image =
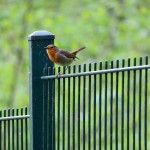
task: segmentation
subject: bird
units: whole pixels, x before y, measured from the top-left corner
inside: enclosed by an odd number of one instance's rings
[[[46,45],[48,46],[44,47],[46,50],[48,56],[51,61],[57,64],[62,66],[66,66],[70,65],[73,61],[76,61],[76,59],[80,59],[75,55],[78,55],[76,54],[86,48],[85,46],[79,48],[71,52],[68,51],[63,49],[59,48],[56,46],[52,44],[49,44],[51,45]]]

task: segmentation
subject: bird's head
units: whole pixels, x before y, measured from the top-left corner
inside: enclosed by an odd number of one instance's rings
[[[45,47],[44,48],[48,51],[54,50],[55,51],[56,50],[57,52],[58,48],[54,45],[52,44],[50,45],[49,45]]]

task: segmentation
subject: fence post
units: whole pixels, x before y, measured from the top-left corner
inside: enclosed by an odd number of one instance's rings
[[[43,90],[43,82],[41,78],[43,74],[43,68],[49,66],[47,67],[52,67],[55,65],[48,59],[45,48],[43,48],[49,44],[53,44],[55,36],[51,33],[47,31],[36,31],[34,32],[28,36],[30,61],[29,59],[30,65],[29,80],[30,92],[30,109],[31,117],[30,122],[31,144],[31,150],[48,150],[46,141],[45,143],[45,138],[49,135],[51,140],[52,138],[51,132],[50,134],[51,129],[49,129],[49,133],[45,130],[47,129],[43,127],[47,124],[46,116],[44,116],[47,109],[51,109],[52,108],[47,108],[45,104],[46,103],[43,97],[44,97]],[[53,123],[51,121],[48,128],[52,128],[51,124]],[[48,149],[52,149],[50,145]],[[49,99],[52,100],[52,99],[53,98]]]

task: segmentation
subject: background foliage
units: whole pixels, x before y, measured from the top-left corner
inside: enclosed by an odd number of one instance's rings
[[[56,37],[55,42],[58,46],[67,49],[74,49],[80,46],[84,45],[88,48],[79,56],[81,60],[77,63],[96,62],[106,60],[137,57],[148,55],[150,54],[149,46],[150,42],[150,14],[149,12],[150,4],[149,0],[142,1],[138,0],[119,0],[121,1],[113,0],[109,1],[99,0],[94,2],[91,0],[74,1],[66,0],[53,0],[49,1],[37,0],[27,0],[23,1],[17,0],[1,0],[0,9],[0,29],[1,33],[0,38],[0,92],[0,108],[13,107],[20,107],[28,104],[29,99],[28,92],[28,58],[29,60],[28,51],[28,45],[27,36],[37,30],[47,30],[55,34]]]

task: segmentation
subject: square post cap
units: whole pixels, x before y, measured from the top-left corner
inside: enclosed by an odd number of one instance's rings
[[[40,31],[36,31],[29,35],[28,37],[28,41],[37,40],[42,40],[51,39],[55,39],[55,35],[50,32],[49,32],[45,30],[38,30]]]

